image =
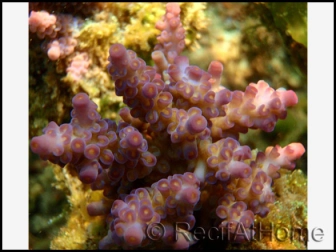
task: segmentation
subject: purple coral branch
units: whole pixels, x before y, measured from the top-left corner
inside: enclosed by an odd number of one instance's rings
[[[187,248],[193,243],[186,242],[180,234],[178,241],[172,239],[173,224],[177,221],[189,223],[189,227],[182,232],[188,232],[193,228],[196,222],[194,211],[201,208],[214,214],[219,228],[231,223],[236,226],[241,222],[247,230],[253,223],[255,214],[265,218],[269,211],[269,205],[275,201],[272,185],[274,179],[279,178],[279,168],[294,169],[296,160],[305,152],[301,143],[293,143],[283,148],[279,146],[268,147],[265,152],[259,152],[253,160],[249,146],[241,146],[238,140],[239,133],[246,133],[248,129],[261,129],[267,132],[272,131],[278,119],[285,119],[287,107],[295,105],[299,100],[293,91],[275,90],[265,82],[251,83],[244,91],[231,91],[220,85],[223,66],[218,62],[212,61],[207,71],[191,65],[187,57],[179,55],[184,47],[184,32],[179,17],[180,10],[178,4],[168,4],[165,18],[156,25],[162,32],[158,38],[159,44],[152,55],[155,67],[149,66],[131,50],[127,50],[122,44],[113,44],[110,49],[108,71],[115,82],[116,94],[123,97],[123,101],[128,107],[121,109],[119,113],[122,120],[118,123],[101,117],[97,111],[97,105],[84,93],[77,94],[72,101],[74,108],[71,113],[72,119],[70,123],[59,126],[52,121],[43,131],[43,135],[35,137],[31,140],[31,149],[43,159],[62,165],[71,164],[77,169],[81,182],[91,185],[92,190],[103,190],[105,198],[99,202],[94,202],[88,205],[88,213],[93,216],[106,215],[109,225],[108,235],[100,241],[99,247],[104,249],[112,245],[119,245],[125,248],[132,248],[154,244],[146,235],[146,228],[153,223],[160,223],[166,227],[167,231],[161,240],[168,247],[176,249]],[[201,194],[206,191],[213,194],[212,204],[201,199]],[[146,186],[139,188],[138,181]]]

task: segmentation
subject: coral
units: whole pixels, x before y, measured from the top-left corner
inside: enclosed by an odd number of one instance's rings
[[[51,64],[45,60],[49,68],[42,81],[39,75],[33,80],[46,86],[55,85],[55,89],[59,88],[58,92],[68,91],[69,86],[73,95],[80,92],[86,92],[97,103],[99,112],[106,118],[118,119],[116,112],[121,108],[122,99],[115,95],[114,84],[106,70],[109,46],[114,43],[121,43],[132,49],[136,50],[149,60],[151,54],[147,54],[153,46],[160,31],[155,28],[155,23],[164,13],[164,3],[107,3],[101,2],[95,3],[91,2],[73,3],[68,2],[62,3],[52,3],[41,2],[37,3],[29,3],[30,43],[30,51],[34,51],[41,57],[41,49],[56,64]],[[185,28],[190,36],[187,44],[194,45],[200,36],[196,34],[205,27],[206,18],[202,10],[205,4],[182,4],[184,10]],[[41,132],[45,118],[59,122],[63,122],[69,119],[61,114],[53,116],[45,110],[39,110],[34,113],[41,114],[40,118],[34,117],[36,130]],[[79,75],[74,75],[68,70],[78,56],[87,53],[89,65],[86,72]],[[45,104],[56,102],[43,92],[39,95],[44,97]],[[35,72],[43,71],[44,66],[36,66]],[[41,32],[36,31],[41,25]],[[55,78],[55,75],[63,75],[60,77]],[[56,85],[55,79],[60,80]],[[35,61],[42,61],[36,58]],[[51,79],[53,83],[48,83]]]
[[[188,240],[196,226],[207,228],[214,227],[222,230],[229,241],[239,243],[252,239],[255,234],[252,228],[256,217],[261,218],[268,216],[276,201],[273,185],[286,170],[292,171],[295,167],[295,161],[304,154],[306,148],[300,143],[290,143],[283,147],[277,145],[268,147],[263,151],[253,152],[250,147],[239,142],[240,135],[255,129],[269,133],[273,131],[277,122],[286,118],[288,108],[298,104],[298,97],[294,91],[281,88],[274,89],[263,80],[248,85],[244,91],[232,91],[222,85],[223,65],[218,61],[212,61],[206,71],[197,66],[190,65],[188,57],[180,56],[185,46],[186,32],[180,19],[180,5],[175,3],[167,3],[165,16],[155,24],[160,31],[157,38],[158,42],[151,55],[154,67],[150,66],[132,50],[127,50],[122,43],[114,43],[108,50],[107,71],[115,85],[115,94],[121,97],[125,106],[119,112],[120,120],[116,122],[109,119],[103,119],[98,110],[98,106],[86,93],[80,92],[72,98],[71,122],[59,125],[52,121],[43,130],[43,135],[31,138],[31,150],[43,159],[62,166],[73,174],[77,173],[82,184],[74,179],[62,179],[75,184],[66,187],[78,186],[83,188],[76,191],[78,201],[71,204],[81,211],[76,215],[74,211],[62,233],[66,236],[54,239],[53,248],[62,248],[63,238],[73,237],[73,241],[63,248],[83,249],[88,238],[89,223],[96,218],[98,226],[102,227],[101,221],[105,220],[108,228],[107,235],[98,243],[101,249],[120,247],[126,249],[139,247],[185,249],[196,243],[197,239]],[[89,54],[77,54],[67,72],[73,81],[80,82],[81,77],[89,75],[88,64],[77,63],[78,57]],[[159,225],[165,229],[157,238],[149,235],[148,230],[152,225]],[[97,192],[96,200],[87,202],[79,199],[81,192],[86,192],[81,196],[88,199],[87,193]],[[248,236],[236,238],[235,233],[239,227],[248,231]],[[101,67],[104,62],[94,61],[101,56],[97,54],[93,57],[84,57],[84,63],[90,59]],[[90,35],[88,24],[77,36]],[[183,227],[177,227],[175,223],[184,223]],[[93,46],[99,47],[93,38]],[[83,52],[86,45],[80,44]]]
[[[82,77],[88,70],[88,68],[90,64],[89,59],[87,53],[82,53],[77,55],[72,59],[71,65],[67,68],[68,75],[69,73],[74,80],[75,81],[79,81]]]
[[[38,12],[32,11],[29,18],[29,29],[30,31],[35,33],[36,32],[38,37],[42,39],[46,36],[53,38],[56,36],[56,21],[57,19],[55,15],[50,15],[48,12],[44,11]]]

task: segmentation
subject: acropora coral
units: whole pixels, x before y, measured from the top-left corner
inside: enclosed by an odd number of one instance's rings
[[[256,129],[269,133],[273,131],[277,122],[286,118],[288,108],[298,104],[298,97],[294,91],[281,88],[274,89],[266,82],[262,80],[249,84],[244,91],[232,91],[222,85],[223,65],[218,61],[212,61],[206,71],[189,63],[188,57],[181,55],[186,45],[186,31],[181,21],[179,4],[168,2],[163,18],[157,21],[155,26],[158,30],[157,43],[150,57],[155,66],[150,66],[132,50],[127,48],[121,43],[114,43],[107,50],[107,66],[107,71],[113,83],[116,96],[121,97],[125,106],[119,111],[120,121],[103,119],[98,110],[98,106],[86,92],[78,92],[72,99],[71,122],[59,125],[52,121],[43,130],[43,134],[32,138],[30,144],[31,150],[42,158],[63,167],[64,173],[58,172],[58,176],[78,176],[79,180],[62,180],[76,183],[65,187],[71,188],[78,200],[71,203],[81,214],[72,216],[63,231],[64,238],[72,236],[88,238],[87,228],[103,230],[103,222],[107,226],[106,233],[97,246],[101,249],[115,248],[132,249],[143,247],[151,249],[157,248],[186,249],[201,241],[195,235],[195,230],[221,230],[224,242],[244,244],[255,237],[254,225],[257,218],[263,219],[275,211],[276,201],[274,186],[285,170],[293,171],[296,162],[305,152],[305,148],[300,142],[288,143],[282,147],[278,145],[268,147],[263,151],[253,151],[250,147],[239,142],[239,136]],[[67,70],[74,80],[80,81],[95,57],[77,52]],[[83,249],[82,242],[66,244],[54,239],[52,248]],[[55,21],[48,16],[51,21],[42,28],[33,26],[32,31],[48,31],[47,36],[54,36],[48,27]],[[92,26],[88,25],[78,33],[78,39],[83,33],[87,37]],[[81,187],[91,188],[87,194],[81,195]],[[246,231],[243,236],[236,233],[242,229]],[[48,53],[61,58],[62,53]],[[87,213],[95,221],[89,223]],[[80,49],[86,46],[79,42]],[[94,43],[89,46],[99,46]]]

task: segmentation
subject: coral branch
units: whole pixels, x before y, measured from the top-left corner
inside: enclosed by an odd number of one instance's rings
[[[161,32],[158,38],[159,43],[154,49],[152,56],[155,66],[150,66],[133,51],[118,43],[110,45],[107,70],[115,84],[115,93],[122,98],[126,106],[119,111],[120,119],[118,123],[102,117],[97,111],[98,107],[86,93],[79,93],[72,98],[71,122],[59,125],[51,121],[43,131],[43,135],[31,139],[31,150],[43,159],[62,166],[69,164],[77,171],[79,179],[85,184],[89,184],[93,191],[103,190],[104,199],[88,204],[87,209],[90,216],[105,216],[109,229],[106,236],[98,243],[101,249],[119,246],[125,249],[142,247],[161,248],[186,249],[196,241],[185,240],[198,221],[196,213],[201,209],[209,212],[209,220],[219,228],[225,228],[229,241],[238,242],[253,238],[254,232],[251,227],[256,216],[265,217],[276,200],[272,187],[274,180],[280,177],[279,169],[293,170],[297,159],[306,151],[301,143],[292,143],[282,148],[276,145],[254,155],[249,146],[240,144],[238,135],[252,129],[260,129],[266,132],[272,132],[278,120],[286,118],[287,108],[298,104],[298,97],[293,91],[280,89],[275,90],[262,80],[248,85],[244,91],[231,91],[220,84],[224,66],[219,61],[212,61],[206,71],[196,66],[190,65],[188,57],[180,55],[184,47],[185,32],[180,19],[180,6],[176,3],[169,3],[166,7],[166,15],[155,25]],[[51,14],[31,12],[30,31],[52,36],[56,20]],[[89,63],[88,56],[83,53],[76,56],[67,70],[74,80],[79,80],[87,70]],[[53,61],[71,53],[76,43],[70,43],[70,48],[62,48],[60,39],[52,42],[48,55]],[[156,242],[148,236],[147,228],[153,224],[165,226],[165,232]],[[238,226],[248,231],[246,236],[231,240]],[[187,225],[178,229],[178,235],[174,233],[178,221]],[[39,23],[35,20],[46,14],[44,23]]]

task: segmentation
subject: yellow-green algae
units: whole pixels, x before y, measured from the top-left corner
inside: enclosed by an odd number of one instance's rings
[[[102,191],[92,191],[88,185],[84,185],[77,177],[76,172],[68,165],[63,168],[55,167],[55,176],[57,180],[55,187],[66,192],[67,197],[70,205],[70,210],[67,217],[67,223],[59,230],[58,235],[52,239],[50,247],[52,249],[69,249],[73,250],[84,249],[97,249],[99,240],[105,235],[106,227],[105,221],[103,217],[93,217],[88,215],[87,210],[87,206],[88,202],[99,200],[102,196]]]

